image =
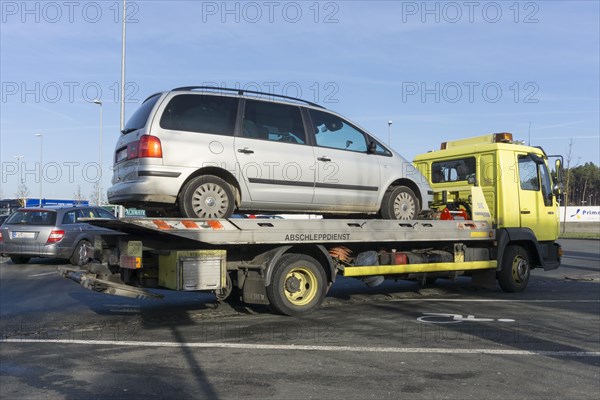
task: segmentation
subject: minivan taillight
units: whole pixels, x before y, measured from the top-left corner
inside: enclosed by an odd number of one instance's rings
[[[3,242],[3,238],[1,230],[0,233],[0,243]]]
[[[159,138],[151,135],[142,135],[139,140],[128,144],[127,149],[127,159],[129,160],[139,158],[162,158],[162,148],[161,143]]]
[[[64,230],[52,230],[47,241],[47,243],[56,243],[60,241],[64,238],[65,232]]]

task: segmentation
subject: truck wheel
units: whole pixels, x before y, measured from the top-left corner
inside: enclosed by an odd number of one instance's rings
[[[267,295],[271,305],[275,311],[285,315],[294,316],[309,313],[321,304],[326,294],[327,288],[325,272],[319,263],[312,257],[300,254],[284,254],[276,264],[271,283],[267,288]]]
[[[30,259],[30,257],[14,256],[10,256],[11,261],[15,264],[27,264]]]
[[[501,270],[497,272],[497,278],[501,288],[507,292],[520,292],[526,288],[530,275],[530,263],[528,253],[523,247],[515,245],[508,245],[504,252]]]
[[[91,244],[86,240],[82,240],[78,242],[70,259],[71,264],[75,266],[82,266],[88,261],[86,256],[87,254],[87,248]]]
[[[419,200],[413,191],[409,188],[405,186],[391,186],[386,192],[383,198],[380,211],[383,219],[402,220],[412,220],[417,218],[420,210]]]
[[[188,182],[184,187],[181,193],[180,204],[180,209],[183,216],[187,218],[227,218],[233,214],[235,202],[233,191],[230,185],[222,179],[218,177],[210,175],[196,177]]]

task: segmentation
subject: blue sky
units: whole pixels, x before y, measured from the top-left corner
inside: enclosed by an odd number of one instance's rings
[[[442,141],[494,132],[513,132],[517,138],[527,140],[530,122],[531,144],[543,146],[548,153],[565,155],[572,138],[572,163],[600,162],[599,1],[476,2],[396,2],[392,1],[274,2],[128,1],[128,5],[126,117],[131,115],[148,94],[181,86],[214,83],[304,97],[339,112],[387,142],[388,120],[392,120],[392,147],[408,158],[438,147]],[[119,95],[121,49],[120,0],[91,2],[1,2],[0,55],[0,160],[2,164],[1,193],[6,198],[14,197],[19,180],[18,166],[33,198],[39,194],[36,169],[40,158],[40,139],[34,134],[43,133],[44,197],[71,198],[79,185],[87,198],[92,193],[99,153],[99,106],[89,102],[99,95],[103,103],[103,188],[110,186],[110,169],[114,147],[119,134]],[[14,156],[23,156],[20,166]]]

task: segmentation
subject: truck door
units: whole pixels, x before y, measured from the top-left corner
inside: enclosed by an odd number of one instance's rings
[[[519,184],[518,191],[519,195],[520,223],[521,227],[528,227],[533,231],[539,241],[550,240],[555,240],[558,232],[558,221],[557,208],[551,190],[551,183],[549,173],[546,165],[543,159],[539,156],[529,153],[517,154],[518,160],[518,168]]]

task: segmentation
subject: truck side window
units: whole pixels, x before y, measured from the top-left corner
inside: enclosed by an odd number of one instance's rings
[[[549,173],[545,164],[540,164],[539,169],[541,178],[542,190],[543,198],[545,206],[552,206],[552,189],[550,177]]]
[[[540,191],[540,183],[538,175],[538,169],[536,163],[528,156],[518,156],[518,169],[519,173],[520,185],[521,189],[523,190]]]

